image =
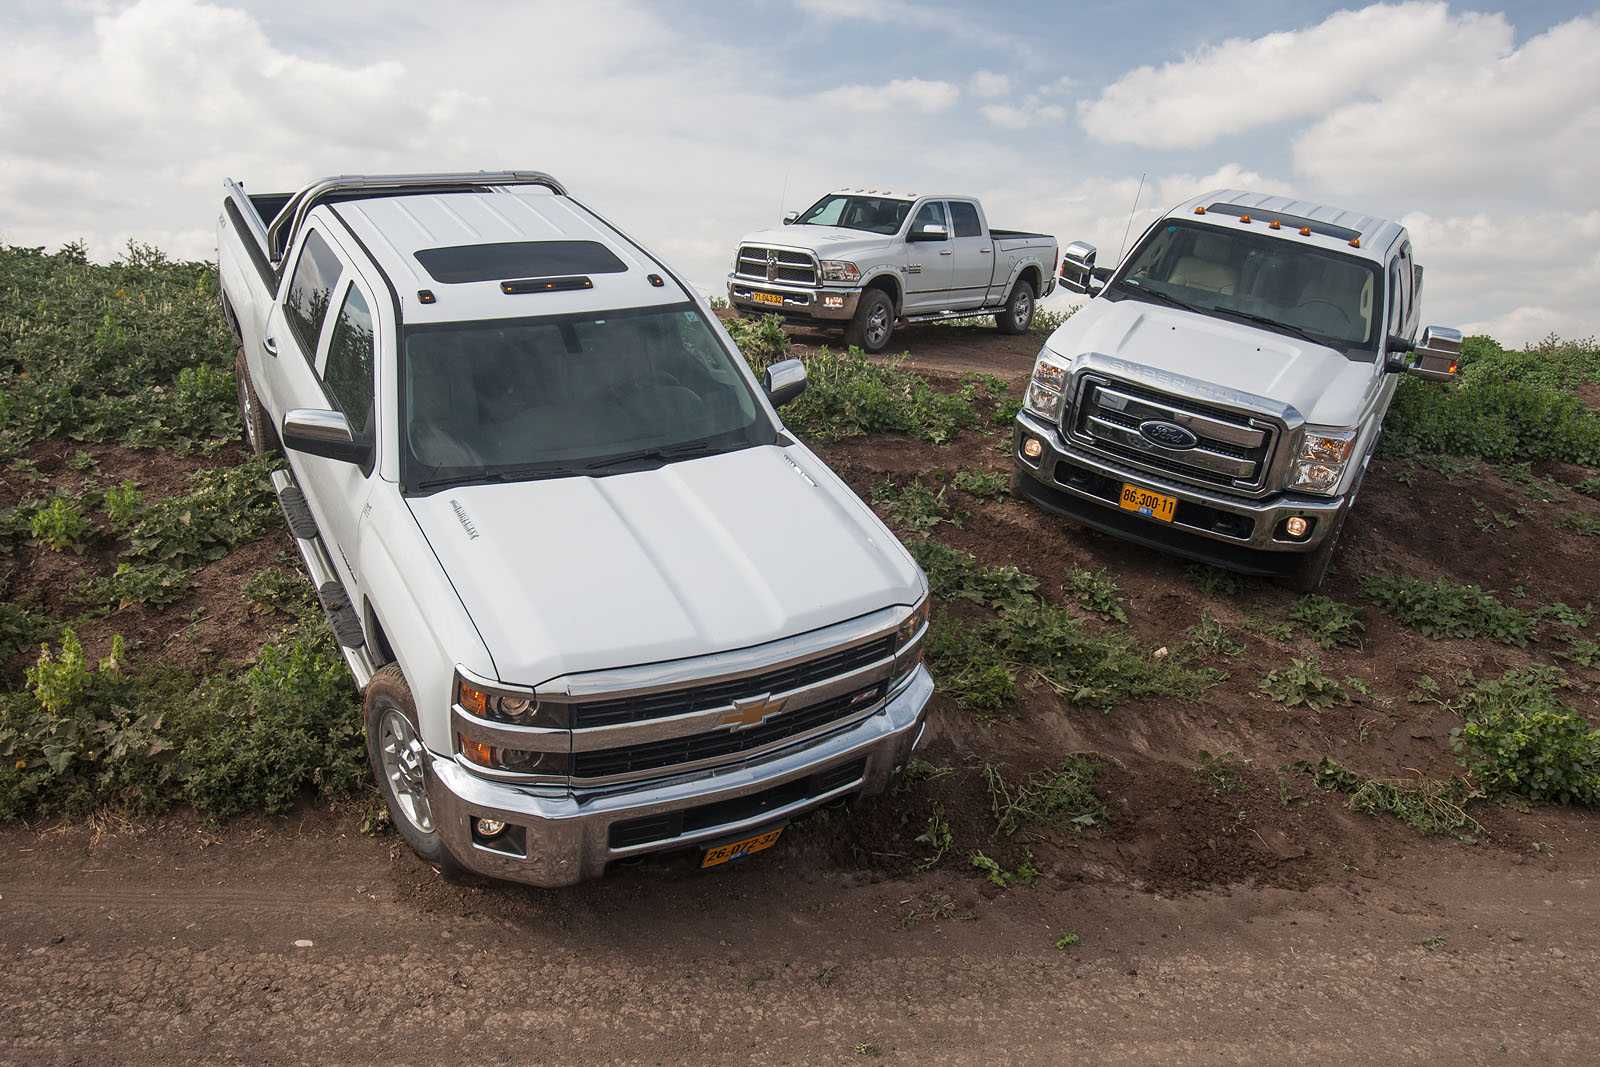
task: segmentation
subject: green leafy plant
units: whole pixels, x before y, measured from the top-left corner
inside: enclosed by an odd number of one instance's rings
[[[1583,512],[1570,512],[1557,519],[1557,525],[1574,531],[1585,536],[1600,537],[1600,516]]]
[[[754,318],[731,315],[722,319],[722,323],[752,368],[758,375],[773,363],[789,357],[790,351],[789,340],[782,327],[782,318],[776,315],[767,315]]]
[[[1275,701],[1290,707],[1304,706],[1316,712],[1348,701],[1348,695],[1336,680],[1323,673],[1320,661],[1314,657],[1306,659],[1293,658],[1288,666],[1268,673],[1257,687]]]
[[[1064,951],[1080,944],[1081,944],[1081,937],[1077,932],[1068,931],[1056,938],[1054,942],[1054,947],[1059,951]]]
[[[1475,585],[1461,585],[1442,578],[1430,582],[1409,576],[1382,575],[1366,578],[1362,585],[1363,595],[1408,627],[1430,638],[1487,638],[1513,645],[1525,646],[1534,634],[1536,620],[1533,615],[1502,603],[1498,598]]]
[[[1034,866],[1031,855],[1024,859],[1014,871],[1007,870],[996,860],[979,851],[974,851],[969,858],[970,865],[983,874],[992,885],[1004,889],[1017,885],[1028,885],[1036,881],[1041,872]]]
[[[277,521],[273,493],[268,479],[270,460],[258,457],[235,467],[200,470],[191,476],[189,492],[147,503],[127,533],[128,546],[123,558],[133,561],[156,561],[184,567],[199,566],[220,558],[233,548],[258,537]]]
[[[1288,612],[1288,619],[1305,631],[1318,646],[1326,650],[1342,645],[1359,646],[1365,629],[1356,608],[1321,595],[1311,594],[1299,598]]]
[[[1243,788],[1242,773],[1244,763],[1233,753],[1215,754],[1202,750],[1195,774],[1201,781],[1209,786],[1214,795],[1219,795],[1241,792]]]
[[[87,578],[81,585],[78,596],[81,602],[99,612],[109,612],[137,604],[158,608],[178,602],[190,593],[190,576],[188,571],[161,563],[143,564],[119,563],[111,576]]]
[[[57,495],[35,510],[30,517],[30,530],[32,537],[56,551],[82,552],[86,542],[94,532],[94,526],[83,513],[76,499]]]
[[[1103,824],[1107,817],[1105,804],[1093,788],[1100,766],[1087,756],[1072,756],[1057,769],[1033,773],[1020,782],[1008,783],[997,768],[987,764],[984,770],[997,832],[1009,837],[1025,826],[1036,824],[1064,827],[1079,832]]]
[[[899,485],[887,480],[872,491],[872,502],[887,513],[892,525],[909,535],[923,535],[942,522],[952,524],[955,520],[945,500],[945,489],[935,490],[918,480]]]
[[[1207,611],[1202,611],[1200,621],[1185,631],[1186,646],[1183,650],[1186,658],[1201,659],[1218,656],[1231,657],[1239,655],[1245,651],[1246,646],[1232,637],[1225,626]]]
[[[1092,572],[1074,565],[1067,574],[1067,587],[1081,607],[1105,618],[1124,623],[1128,621],[1128,615],[1123,607],[1119,584],[1103,569]]]
[[[996,471],[965,468],[956,472],[953,481],[955,487],[972,495],[984,498],[996,498],[1009,493],[1010,477],[1007,473]]]
[[[119,531],[126,531],[134,524],[142,506],[144,496],[132,481],[124,481],[120,486],[109,488],[103,493],[103,509],[113,528]]]
[[[1490,793],[1513,793],[1537,801],[1600,805],[1600,731],[1560,699],[1559,691],[1567,684],[1559,669],[1535,666],[1506,672],[1502,677],[1475,683],[1463,696],[1464,725],[1453,733],[1453,745],[1470,774]]]
[[[1247,589],[1247,581],[1243,576],[1224,569],[1203,564],[1191,564],[1185,570],[1186,577],[1203,593],[1209,596],[1238,596]]]
[[[1581,480],[1573,486],[1576,491],[1588,496],[1600,498],[1600,475]]]
[[[904,433],[935,444],[946,444],[961,430],[979,428],[985,421],[978,402],[995,400],[994,387],[985,381],[966,382],[955,393],[936,390],[927,379],[904,368],[901,362],[872,360],[858,349],[852,348],[841,354],[825,348],[807,358],[808,386],[805,392],[785,410],[785,423],[804,436],[824,441],[869,433]]]
[[[261,609],[281,611],[294,617],[304,617],[316,607],[315,593],[311,584],[301,572],[288,570],[280,567],[268,567],[252,575],[244,584],[243,591],[246,597]]]
[[[928,869],[938,864],[954,845],[953,831],[948,820],[944,815],[942,806],[936,805],[928,820],[924,832],[914,839],[916,843],[924,845],[933,852],[931,856],[917,864],[918,869]]]
[[[1467,813],[1466,804],[1481,795],[1460,779],[1402,778],[1367,778],[1347,769],[1327,756],[1316,764],[1304,763],[1297,765],[1311,773],[1321,789],[1349,794],[1349,810],[1372,816],[1389,815],[1424,834],[1477,837],[1486,832],[1481,824]]]

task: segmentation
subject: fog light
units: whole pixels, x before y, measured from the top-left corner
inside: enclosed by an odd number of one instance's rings
[[[1030,460],[1037,460],[1042,456],[1043,450],[1042,442],[1038,439],[1033,437],[1027,437],[1024,442],[1022,448],[1023,455]]]
[[[487,818],[476,818],[475,823],[476,832],[482,837],[491,838],[498,836],[506,829],[505,821]]]
[[[844,307],[844,297],[836,295],[823,295],[822,300],[824,307],[831,308],[840,309]]]
[[[1286,533],[1292,538],[1299,539],[1304,537],[1308,534],[1310,527],[1309,523],[1304,517],[1294,516],[1287,519],[1285,526]]]

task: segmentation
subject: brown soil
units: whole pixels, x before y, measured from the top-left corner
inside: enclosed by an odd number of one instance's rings
[[[1187,564],[1076,527],[1007,497],[988,501],[948,488],[958,521],[933,533],[991,565],[1013,564],[1040,577],[1044,596],[1069,606],[1068,567],[1103,569],[1119,583],[1130,618],[1126,626],[1085,615],[1086,626],[1130,631],[1143,647],[1177,649],[1207,612],[1245,649],[1215,662],[1229,679],[1188,699],[1143,700],[1100,712],[1025,680],[1016,709],[985,719],[937,694],[924,759],[949,773],[794,823],[776,849],[730,870],[700,873],[691,855],[652,859],[563,892],[441,881],[393,836],[361,836],[357,810],[204,826],[186,818],[0,830],[1,1062],[524,1062],[529,1061],[832,1063],[879,1056],[902,1063],[1125,1061],[1135,1062],[1593,1060],[1600,824],[1581,812],[1474,805],[1488,833],[1475,843],[1423,837],[1396,821],[1356,815],[1294,764],[1329,756],[1366,775],[1447,777],[1460,772],[1448,746],[1454,713],[1406,698],[1423,672],[1441,681],[1553,659],[1554,627],[1526,650],[1483,641],[1425,641],[1366,604],[1362,645],[1322,651],[1300,634],[1278,635],[1294,594],[1253,579],[1234,594],[1205,594]],[[1449,476],[1410,464],[1378,464],[1351,519],[1327,594],[1360,605],[1359,576],[1382,570],[1479,583],[1518,605],[1600,603],[1592,540],[1555,524],[1562,508],[1600,509],[1586,497],[1543,504],[1492,471]],[[198,668],[243,659],[278,620],[254,614],[237,587],[289,546],[273,536],[201,571],[193,598],[161,613],[132,608],[84,627],[90,644],[137,634],[140,652]],[[1076,752],[1098,756],[1107,825],[1081,833],[1031,828],[997,839],[984,767],[1017,781]],[[961,467],[1009,471],[1004,434],[965,434],[945,448],[885,435],[841,441],[818,450],[864,498],[883,481],[945,483]],[[911,365],[947,380],[978,370],[1021,382],[1039,345],[984,329],[924,327],[901,333]],[[1360,679],[1372,692],[1320,713],[1276,705],[1256,685],[1293,656],[1318,656],[1329,676]],[[59,587],[106,561],[25,550],[10,594],[56,607]],[[102,484],[133,477],[178,490],[190,459],[98,449]],[[1036,885],[1000,891],[967,866],[972,850],[1042,871]],[[936,865],[916,839],[936,810],[949,820],[956,846]],[[1237,782],[1223,787],[1200,772],[1205,753],[1226,755]],[[33,457],[56,478],[70,446]],[[1555,466],[1535,472],[1569,484],[1589,473]],[[1595,692],[1568,695],[1594,715]],[[1590,687],[1600,675],[1565,666]],[[1054,947],[1071,930],[1082,944]]]

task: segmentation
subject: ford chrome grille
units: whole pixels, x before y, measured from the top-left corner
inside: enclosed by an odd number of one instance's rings
[[[753,281],[808,286],[817,286],[817,266],[814,257],[808,252],[762,246],[743,246],[739,249],[736,273],[738,277]]]
[[[1225,411],[1140,387],[1087,374],[1083,379],[1069,421],[1071,436],[1102,450],[1186,480],[1251,492],[1263,488],[1279,429],[1271,422],[1239,413]]]

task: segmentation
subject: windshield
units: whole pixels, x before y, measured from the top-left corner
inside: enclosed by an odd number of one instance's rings
[[[911,201],[868,196],[846,195],[830,195],[824,197],[800,215],[794,224],[834,226],[888,235],[898,232],[911,206]]]
[[[402,447],[407,488],[423,491],[452,483],[618,473],[705,454],[773,443],[777,433],[736,365],[698,309],[684,305],[554,317],[408,326],[404,342]]]
[[[1204,314],[1249,319],[1339,349],[1352,359],[1375,359],[1381,321],[1381,277],[1376,263],[1265,234],[1180,221],[1164,222],[1147,234],[1107,293],[1115,297],[1152,294]]]

